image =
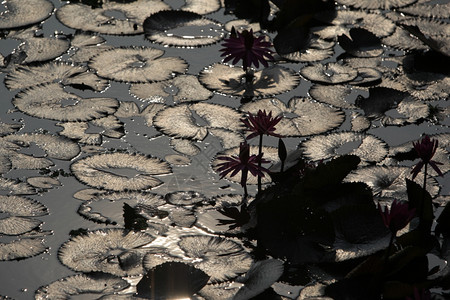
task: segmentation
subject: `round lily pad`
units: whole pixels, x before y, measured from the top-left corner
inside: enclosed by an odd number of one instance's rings
[[[351,154],[359,156],[361,160],[367,163],[372,162],[381,162],[388,153],[388,148],[385,142],[378,138],[372,135],[350,132],[341,132],[325,135],[320,135],[312,137],[308,140],[302,143],[302,147],[304,151],[304,155],[310,159],[315,161],[324,160],[344,154]]]
[[[97,91],[102,91],[107,87],[108,83],[107,81],[98,77],[94,73],[88,72],[88,68],[84,66],[78,66],[70,64],[53,62],[37,66],[22,66],[9,73],[5,79],[5,84],[7,88],[11,90],[28,88],[32,86],[48,83],[58,82],[63,85],[67,85],[84,88],[88,88]]]
[[[225,281],[226,280],[232,278],[241,273],[248,271],[253,261],[249,254],[245,252],[242,246],[233,241],[218,237],[201,235],[180,236],[179,246],[185,253],[188,258],[195,259],[194,266],[200,269],[210,276],[211,276],[210,281],[215,282]]]
[[[102,272],[120,276],[138,275],[143,273],[142,260],[147,250],[142,247],[152,242],[155,238],[148,234],[141,232],[127,231],[123,229],[105,229],[101,230],[91,231],[84,235],[79,235],[72,238],[61,246],[58,251],[58,257],[62,264],[75,271],[86,272]]]
[[[190,75],[181,75],[171,79],[153,83],[132,84],[130,88],[130,93],[135,96],[144,101],[155,102],[165,102],[168,98],[172,96],[175,103],[184,102],[202,101],[207,100],[213,96],[213,93],[201,85],[196,76]]]
[[[35,300],[54,299],[65,299],[85,294],[92,294],[105,295],[114,294],[127,288],[131,285],[127,281],[119,277],[113,275],[102,273],[94,273],[90,274],[79,274],[66,277],[59,279],[45,286],[40,287],[35,293]]]
[[[98,188],[102,188],[115,191],[123,191],[128,190],[133,191],[150,189],[163,183],[160,180],[152,176],[171,173],[171,169],[167,163],[157,158],[150,157],[140,154],[116,153],[107,153],[86,157],[77,161],[71,165],[71,169],[77,179],[86,184],[92,187]]]
[[[2,4],[6,6],[6,11],[2,12],[0,16],[0,29],[10,29],[20,27],[22,27],[33,24],[38,23],[50,17],[54,8],[53,4],[47,0],[5,0]]]
[[[349,182],[364,182],[372,189],[374,196],[388,198],[393,198],[407,201],[406,178],[411,178],[411,173],[412,167],[392,166],[370,166],[352,172],[343,180]],[[439,193],[439,186],[435,179],[431,178],[427,178],[427,190],[433,198]],[[423,173],[419,173],[415,179],[419,183],[423,183]]]
[[[245,73],[241,67],[233,67],[222,64],[214,64],[201,72],[199,76],[199,81],[209,89],[217,92],[235,96],[258,97],[270,96],[283,93],[292,90],[299,84],[300,80],[299,76],[292,70],[279,66],[272,66],[260,71],[255,71],[252,83],[244,81]]]
[[[88,32],[96,32],[104,34],[125,35],[134,35],[143,33],[143,29],[142,25],[146,17],[153,13],[171,8],[161,0],[142,0],[140,1],[134,1],[127,3],[107,2],[103,3],[101,8],[92,9],[91,6],[79,3],[67,4],[59,8],[56,12],[56,16],[61,23],[71,28],[78,29]]]
[[[407,6],[417,1],[418,0],[338,0],[337,2],[340,4],[345,5],[352,6],[356,8],[369,9],[389,9]]]
[[[152,82],[166,80],[172,78],[172,73],[185,73],[188,66],[185,60],[177,57],[161,57],[165,51],[154,48],[146,47],[125,47],[123,48],[116,48],[102,52],[90,60],[89,66],[96,70],[97,75],[112,80],[136,83]]]
[[[59,121],[88,121],[93,119],[102,117],[107,114],[111,114],[115,112],[119,104],[117,100],[112,98],[85,98],[66,92],[59,84],[53,83],[52,84],[40,85],[23,90],[16,95],[12,102],[20,111],[35,117]]]
[[[179,138],[185,138],[197,140],[202,140],[207,136],[209,128],[226,128],[233,131],[238,131],[242,129],[242,123],[240,120],[242,114],[231,108],[221,105],[205,103],[196,103],[194,104],[182,104],[167,108],[157,113],[153,122],[157,129],[167,135]]]
[[[329,131],[341,125],[345,116],[341,110],[312,100],[308,98],[293,97],[289,101],[287,105],[278,99],[274,98],[270,99],[264,99],[245,104],[240,107],[241,110],[256,114],[259,109],[269,112],[271,111],[274,116],[280,115],[284,116],[276,126],[276,132],[285,136],[304,136],[322,133]],[[316,121],[321,119],[321,123]]]
[[[195,12],[179,10],[168,10],[161,11],[151,15],[145,19],[143,26],[146,38],[153,42],[169,46],[184,47],[195,47],[204,46],[216,43],[224,38],[225,32],[222,28],[222,24],[216,21],[206,18]]]
[[[12,242],[4,243],[0,243],[0,261],[19,260],[32,257],[38,255],[42,253],[47,249],[42,238],[24,238],[20,239],[14,240]]]
[[[320,82],[330,84],[335,84],[349,82],[357,77],[358,73],[355,69],[335,63],[328,63],[326,64],[316,64],[304,67],[300,70],[300,74],[309,80],[316,82]]]

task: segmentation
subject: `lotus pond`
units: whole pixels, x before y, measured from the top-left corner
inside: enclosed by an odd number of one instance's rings
[[[446,299],[450,294],[449,240],[450,234],[450,130],[448,97],[450,92],[449,62],[450,48],[449,1],[416,0],[260,1],[242,0],[113,0],[107,1],[5,0],[0,7],[0,102],[0,299],[405,299]],[[242,50],[223,52],[224,42],[241,38],[241,49],[261,46],[247,58],[230,59]],[[271,45],[271,59],[263,55],[266,45]],[[263,165],[244,164],[261,159],[262,152]]]

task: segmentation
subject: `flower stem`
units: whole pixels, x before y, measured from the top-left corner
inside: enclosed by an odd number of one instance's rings
[[[421,211],[420,209],[421,214],[420,219],[422,220],[424,216],[425,200],[426,183],[427,173],[427,168],[428,164],[426,163],[425,162],[424,170],[424,174],[423,187],[422,194]]]
[[[263,135],[264,134],[260,134],[259,139],[259,150],[258,155],[261,155],[262,151]],[[262,180],[261,176],[258,175],[258,193],[260,193],[262,188]],[[259,168],[261,168],[261,160],[259,160],[258,165]]]
[[[387,269],[389,256],[392,249],[393,243],[396,236],[396,232],[391,232],[391,235],[389,243],[386,254],[384,259],[383,272],[384,273],[385,273]]]

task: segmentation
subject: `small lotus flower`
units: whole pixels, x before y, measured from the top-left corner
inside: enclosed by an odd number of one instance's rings
[[[248,119],[240,119],[246,126],[248,131],[253,131],[247,138],[248,139],[264,134],[273,136],[278,137],[282,137],[282,136],[273,132],[276,130],[275,125],[279,123],[283,116],[279,116],[274,118],[273,119],[271,110],[268,115],[265,110],[263,111],[259,110],[257,114],[253,116],[250,112]]]
[[[240,149],[239,156],[225,157],[223,156],[217,157],[217,159],[227,161],[217,165],[219,166],[218,170],[221,177],[222,178],[231,172],[231,177],[235,176],[237,173],[242,172],[241,177],[241,181],[240,183],[242,187],[246,187],[248,171],[253,175],[263,177],[265,176],[263,172],[267,172],[269,171],[265,168],[257,165],[260,163],[266,163],[270,162],[262,158],[262,153],[258,155],[249,155],[250,146],[246,142],[240,143]]]
[[[225,41],[222,45],[224,48],[219,51],[223,52],[220,56],[226,56],[224,62],[227,62],[231,60],[233,65],[242,59],[243,68],[245,72],[252,64],[258,68],[260,62],[263,66],[268,67],[268,60],[275,60],[271,54],[273,52],[269,49],[272,45],[270,42],[266,41],[264,36],[260,36],[258,37],[254,36],[252,28],[250,31],[245,30],[240,33],[235,31],[234,26],[230,37],[224,40]]]
[[[378,205],[378,209],[383,220],[384,225],[389,228],[392,233],[395,233],[405,227],[412,219],[415,215],[415,209],[409,209],[408,203],[400,201],[394,200],[391,206],[390,212],[386,205],[383,211],[379,203]]]
[[[412,143],[418,155],[421,160],[417,164],[411,172],[413,175],[412,180],[416,177],[421,170],[424,165],[429,164],[440,176],[444,176],[440,170],[437,165],[442,165],[442,163],[431,160],[435,153],[437,149],[438,145],[438,140],[431,140],[429,136],[425,134],[425,136],[420,142]]]

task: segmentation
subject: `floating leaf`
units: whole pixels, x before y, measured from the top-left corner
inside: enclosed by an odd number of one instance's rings
[[[46,176],[40,176],[36,177],[29,177],[26,182],[35,187],[45,189],[50,189],[56,186],[61,186],[61,185],[60,181],[54,178]]]
[[[272,66],[259,71],[255,71],[253,81],[250,83],[244,80],[245,73],[241,67],[233,67],[222,64],[215,64],[202,71],[199,76],[199,81],[209,89],[217,92],[235,96],[256,97],[261,97],[270,96],[283,93],[292,90],[298,85],[300,80],[299,76],[289,69],[279,66]]]
[[[0,191],[6,191],[14,195],[32,195],[37,193],[36,188],[35,190],[32,186],[27,183],[1,177],[0,178]]]
[[[165,10],[153,14],[146,18],[143,24],[144,32],[146,38],[153,42],[162,44],[167,46],[188,47],[195,47],[204,46],[216,43],[224,37],[224,32],[220,23],[216,21],[206,18],[199,14],[191,11],[177,10]]]
[[[102,8],[98,8],[92,9],[89,5],[81,4],[67,4],[59,8],[56,12],[56,16],[59,21],[70,28],[79,29],[88,32],[96,32],[105,34],[128,35],[143,34],[143,29],[142,25],[146,17],[151,14],[166,9],[171,9],[168,5],[159,0],[144,0],[140,1],[134,1],[127,3],[108,2],[102,3]],[[120,13],[124,17],[115,17],[112,12]]]
[[[316,102],[308,98],[294,97],[289,100],[287,105],[276,98],[259,100],[245,104],[240,107],[241,110],[256,114],[259,109],[269,112],[272,111],[273,116],[281,115],[285,115],[276,126],[276,132],[285,136],[304,136],[323,133],[331,130],[341,125],[345,116],[341,110]],[[316,121],[321,119],[321,123]]]
[[[165,198],[169,203],[180,206],[186,206],[199,204],[207,201],[207,198],[202,194],[198,192],[192,191],[180,191],[178,192],[173,192],[165,195]]]
[[[70,160],[79,154],[80,150],[79,145],[75,143],[68,139],[63,138],[55,135],[35,133],[24,133],[26,134],[14,135],[9,135],[3,138],[7,141],[14,143],[23,147],[29,147],[34,144],[44,150],[47,156],[51,158],[62,160]]]
[[[188,66],[186,60],[176,57],[161,57],[165,51],[154,48],[146,47],[124,47],[122,48],[116,48],[102,52],[90,60],[89,66],[95,70],[98,76],[113,80],[136,83],[141,83],[159,81],[170,79],[173,73],[185,73]]]
[[[243,279],[238,278],[239,282],[244,283],[244,286],[242,286],[233,298],[233,300],[241,300],[250,299],[258,295],[265,290],[269,288],[276,282],[283,273],[284,269],[282,261],[274,259],[269,259],[265,260],[257,261],[255,264],[254,263]]]
[[[20,260],[38,255],[44,252],[47,248],[45,245],[43,240],[39,238],[30,239],[28,238],[24,238],[22,239],[18,239],[8,243],[0,243],[0,261]]]
[[[114,294],[127,288],[131,285],[126,280],[109,274],[99,273],[93,273],[89,274],[78,274],[62,278],[38,289],[35,293],[35,300],[54,299],[65,299],[85,294],[96,294],[103,295]]]
[[[58,84],[47,84],[26,89],[18,93],[12,102],[17,108],[25,113],[35,117],[59,121],[87,121],[105,116],[107,114],[111,114],[115,112],[118,106],[118,100],[111,98],[82,98],[74,94],[68,93]],[[65,105],[67,101],[69,104]]]
[[[123,229],[104,229],[102,230],[90,231],[85,235],[75,236],[61,246],[58,251],[58,257],[62,264],[75,271],[88,272],[103,272],[119,276],[137,275],[143,273],[142,260],[146,250],[143,246],[153,241],[154,237],[145,233],[132,231],[128,232]]]
[[[70,60],[76,63],[84,63],[104,51],[113,49],[114,47],[111,45],[106,45],[104,38],[98,35],[91,35],[84,33],[79,33],[74,35],[71,41],[72,51],[73,49],[74,53],[70,52]]]
[[[0,137],[14,133],[21,129],[23,125],[18,123],[14,123],[10,124],[8,123],[0,122]]]
[[[318,63],[313,65],[307,66],[300,70],[300,74],[309,80],[316,82],[321,82],[329,84],[335,84],[347,82],[352,80],[357,77],[358,73],[355,69],[335,63],[328,63],[324,65]]]
[[[356,108],[353,104],[347,100],[352,92],[352,90],[350,87],[342,85],[327,85],[315,84],[311,86],[309,91],[309,95],[316,100],[332,105],[336,107],[345,108]]]
[[[76,66],[65,63],[57,63],[53,62],[35,66],[22,66],[9,73],[5,79],[5,85],[10,90],[27,88],[41,84],[58,82],[64,85],[78,86],[80,87],[89,88],[96,91],[103,91],[107,86],[107,81],[96,76],[95,74],[88,72],[88,68],[84,66]]]
[[[417,1],[418,0],[362,0],[338,0],[337,2],[340,4],[345,5],[352,6],[356,8],[369,9],[389,9],[407,6]]]
[[[190,265],[179,262],[168,262],[160,265],[149,271],[137,284],[137,294],[140,298],[157,299],[191,299],[191,296],[200,290],[208,282],[209,276],[202,271]]]
[[[359,156],[361,160],[367,163],[372,162],[381,162],[388,153],[388,148],[385,142],[378,138],[372,135],[350,132],[341,132],[325,135],[319,135],[312,137],[301,144],[304,151],[304,155],[308,158],[315,161],[324,160],[344,154],[350,154]]]
[[[382,43],[395,49],[404,50],[427,50],[428,47],[416,37],[412,36],[409,32],[405,30],[400,27],[397,27],[392,35],[382,38]]]
[[[239,131],[242,127],[240,120],[242,115],[234,109],[221,105],[205,103],[196,103],[194,104],[184,104],[168,107],[157,114],[154,119],[154,124],[158,130],[170,136],[181,138],[186,138],[198,140],[202,140],[207,136],[209,128],[225,128],[234,131]]]
[[[241,273],[248,271],[252,263],[252,259],[248,253],[244,252],[244,250],[240,245],[233,241],[219,237],[202,235],[191,235],[189,236],[181,236],[178,244],[188,257],[192,259],[195,259],[194,266],[211,276],[210,281],[215,282],[223,281],[232,278]]]
[[[0,19],[0,29],[10,29],[20,27],[22,27],[33,24],[38,23],[50,17],[52,12],[54,8],[53,4],[49,1],[45,0],[8,0],[2,4],[6,6],[6,11],[2,12]]]
[[[396,166],[373,166],[367,167],[351,172],[346,178],[345,181],[350,182],[363,182],[372,188],[374,196],[389,198],[395,198],[399,200],[407,200],[406,185],[405,179],[409,177],[412,169],[413,168]],[[427,190],[433,197],[437,195],[439,191],[439,186],[435,180],[431,178],[427,178]],[[423,175],[421,172],[416,179],[419,182],[423,182]]]
[[[199,147],[194,144],[194,142],[190,141],[191,140],[176,138],[174,138],[170,140],[170,144],[174,149],[174,150],[178,152],[189,156],[194,156],[201,152],[200,151]]]
[[[186,11],[194,12],[202,15],[207,14],[209,14],[215,12],[221,8],[221,2],[218,0],[211,0],[213,1],[207,0],[208,1],[202,0],[186,0],[185,3],[180,9]]]
[[[444,19],[448,18],[448,11],[450,11],[450,3],[441,3],[431,4],[430,5],[431,1],[425,3],[421,3],[419,0],[416,4],[406,7],[400,8],[398,11],[405,14],[417,16],[425,18],[439,18]]]
[[[77,179],[84,183],[97,188],[103,188],[115,191],[123,191],[128,190],[133,191],[149,189],[159,185],[163,182],[150,175],[158,175],[171,173],[171,169],[167,163],[157,158],[150,157],[140,154],[114,153],[95,155],[81,159],[71,165],[71,169]],[[127,169],[133,173],[129,176],[120,174],[121,169]]]
[[[195,223],[197,219],[192,210],[193,209],[188,209],[181,207],[175,207],[175,208],[168,210],[170,211],[169,218],[176,226],[184,227],[188,228],[193,226]]]
[[[166,204],[162,196],[156,194],[144,192],[108,192],[98,195],[94,195],[82,203],[78,209],[78,213],[87,219],[97,223],[114,224],[124,224],[123,219],[123,213],[122,208],[125,203],[134,208],[138,209],[145,208],[146,211],[150,211],[154,208],[155,212],[159,206]]]
[[[141,100],[151,102],[164,102],[171,96],[173,97],[173,101],[177,103],[181,102],[202,101],[207,100],[213,96],[213,93],[208,90],[201,85],[196,76],[190,75],[181,75],[171,79],[159,82],[140,84],[132,84],[130,88],[130,93]]]
[[[175,166],[187,166],[191,164],[191,160],[190,158],[183,155],[180,155],[175,154],[171,155],[167,155],[165,156],[165,160],[169,163]]]
[[[383,53],[383,49],[381,46],[380,39],[375,36],[374,34],[369,31],[362,28],[352,28],[349,32],[349,37],[346,35],[342,35],[338,37],[339,44],[346,52],[354,56],[359,57],[374,57],[379,56]]]

